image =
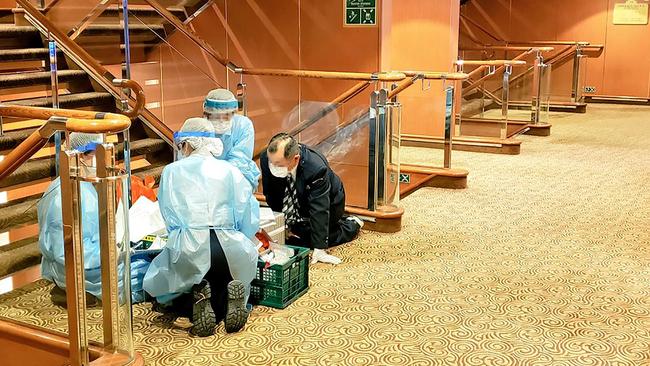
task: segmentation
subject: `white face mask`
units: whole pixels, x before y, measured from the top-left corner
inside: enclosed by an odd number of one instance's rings
[[[230,121],[213,121],[212,123],[216,133],[219,134],[224,134],[230,131],[232,127],[232,120],[228,120]]]
[[[274,176],[278,178],[285,178],[287,177],[289,172],[287,167],[278,167],[274,165],[269,161],[268,165],[271,173]]]

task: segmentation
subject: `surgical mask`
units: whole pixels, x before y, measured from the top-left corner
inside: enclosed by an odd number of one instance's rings
[[[269,161],[268,165],[271,173],[274,176],[278,178],[286,178],[288,175],[289,171],[287,167],[278,167],[274,165]]]
[[[227,133],[231,130],[232,126],[232,119],[228,120],[229,121],[213,120],[211,121],[215,130],[216,134],[223,134]]]

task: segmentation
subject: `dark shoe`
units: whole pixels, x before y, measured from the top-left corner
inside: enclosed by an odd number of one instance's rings
[[[51,301],[56,305],[67,309],[67,298],[66,291],[62,289],[56,285],[50,290]],[[96,307],[101,306],[101,301],[95,297],[91,294],[86,292],[86,308],[92,308]]]
[[[244,300],[245,296],[245,288],[243,283],[238,280],[234,280],[229,283],[227,288],[228,294],[227,312],[224,323],[226,332],[229,333],[237,332],[243,328],[248,318],[249,312],[246,307],[246,304]]]
[[[193,333],[201,337],[205,337],[213,335],[216,327],[216,317],[210,301],[211,297],[211,291],[209,283],[204,280],[199,284],[195,285],[193,288],[193,302],[192,319],[193,327],[192,329]]]

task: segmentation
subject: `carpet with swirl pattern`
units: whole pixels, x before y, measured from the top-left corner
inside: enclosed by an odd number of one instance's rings
[[[521,136],[522,154],[510,156],[454,152],[453,165],[470,169],[469,186],[466,190],[422,189],[401,201],[405,209],[402,232],[395,234],[365,232],[354,242],[332,250],[344,260],[340,266],[312,265],[309,292],[285,310],[256,307],[242,333],[226,334],[221,324],[215,336],[201,339],[189,335],[183,325],[150,311],[148,305],[134,306],[135,345],[150,365],[650,365],[650,147],[650,111],[649,107],[590,105],[588,114],[553,114],[552,137]],[[65,313],[49,303],[49,284],[42,281],[0,297],[0,315],[55,329],[66,330]],[[404,161],[424,163],[440,161],[441,151],[405,147],[402,151]],[[99,340],[96,312],[90,313],[91,337]]]

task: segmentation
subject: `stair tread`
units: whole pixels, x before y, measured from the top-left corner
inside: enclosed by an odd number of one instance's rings
[[[46,83],[49,84],[51,80],[51,76],[49,71],[38,72],[18,73],[4,74],[0,75],[0,84],[4,87],[14,87],[34,85]],[[79,77],[83,77],[87,76],[86,72],[82,70],[59,70],[57,73],[59,82],[69,81]]]
[[[59,101],[60,107],[65,107],[70,108],[66,104],[77,102],[89,101],[100,98],[114,100],[113,96],[107,92],[85,92],[83,93],[79,93],[67,94],[59,96]],[[4,102],[7,104],[43,107],[50,107],[52,103],[51,97],[39,97],[41,98],[36,98],[12,101]],[[90,106],[94,104],[86,104]]]
[[[38,237],[31,237],[15,243],[11,243],[5,250],[0,251],[0,278],[23,269],[39,264],[41,259],[41,254],[38,241]]]
[[[36,130],[34,127],[29,129],[24,129],[13,131],[5,132],[0,138],[0,150],[4,150],[11,149],[18,145],[21,142],[27,138],[32,132]]]
[[[84,32],[93,31],[103,31],[101,30],[118,31],[116,30],[122,31],[124,28],[124,26],[120,24],[95,24],[88,26]],[[158,30],[163,30],[165,26],[157,24],[129,24],[129,30],[147,30],[151,29]]]
[[[38,33],[38,31],[35,27],[31,26],[18,26],[11,24],[0,24],[0,36],[4,34],[6,35],[9,34],[13,35],[16,34],[34,33]]]
[[[28,60],[37,60],[44,59],[49,57],[49,50],[46,48],[25,48],[21,49],[10,49],[0,50],[0,61]],[[62,51],[58,50],[59,55],[62,56]]]

